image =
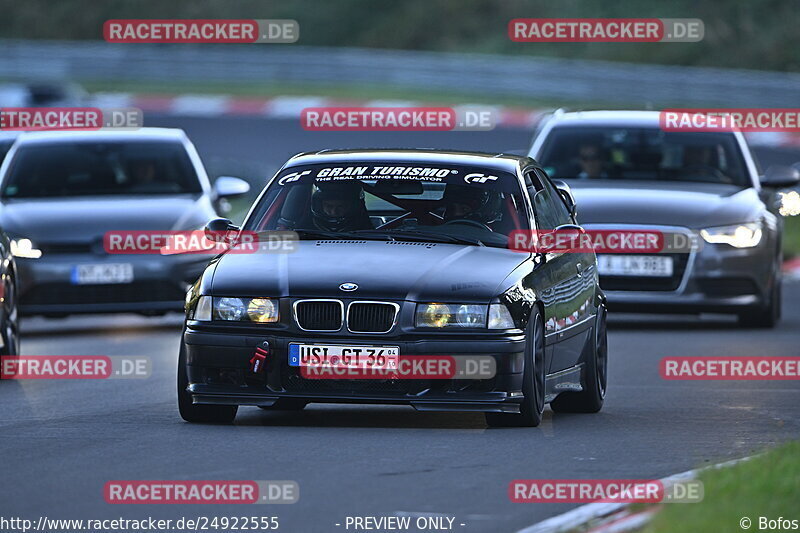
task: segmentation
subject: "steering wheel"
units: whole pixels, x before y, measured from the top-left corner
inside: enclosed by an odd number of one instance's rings
[[[687,166],[681,169],[681,174],[684,178],[693,176],[712,177],[723,183],[730,183],[732,182],[731,178],[726,175],[714,166],[701,164]]]
[[[458,224],[467,225],[480,228],[485,230],[492,231],[490,227],[487,225],[477,221],[468,219],[453,219],[441,225],[453,225]]]

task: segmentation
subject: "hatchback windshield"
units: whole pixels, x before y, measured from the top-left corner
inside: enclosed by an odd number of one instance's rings
[[[481,168],[454,165],[436,166],[408,163],[355,163],[293,167],[282,172],[272,184],[245,224],[245,229],[250,231],[295,230],[301,238],[347,238],[444,242],[482,246],[507,247],[509,233],[516,229],[528,229],[518,179],[512,174]]]
[[[562,179],[609,179],[677,181],[731,184],[746,187],[751,186],[746,168],[734,135],[730,133],[690,132],[664,132],[658,128],[600,127],[568,127],[555,127],[549,135],[538,160],[552,177]]]
[[[6,198],[32,198],[101,195],[142,194],[146,195],[192,193],[201,193],[201,187],[189,157],[181,142],[72,142],[23,145],[19,147],[8,171],[3,187],[2,196]]]

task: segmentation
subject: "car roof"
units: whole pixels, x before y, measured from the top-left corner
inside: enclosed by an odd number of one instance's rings
[[[500,153],[492,153],[422,149],[351,149],[349,150],[327,150],[302,153],[293,157],[286,163],[285,167],[291,167],[303,165],[349,163],[356,161],[391,163],[418,163],[439,164],[472,165],[506,171],[514,173],[519,168],[535,162],[529,157]]]
[[[61,143],[65,141],[74,142],[109,142],[116,141],[120,142],[131,141],[179,141],[186,138],[185,132],[181,129],[171,128],[151,128],[145,127],[134,130],[71,131],[25,132],[18,141],[19,145],[57,143]]]
[[[602,126],[659,127],[659,123],[660,111],[612,110],[598,110],[594,111],[562,112],[553,114],[551,118],[554,126],[591,126],[593,125]]]

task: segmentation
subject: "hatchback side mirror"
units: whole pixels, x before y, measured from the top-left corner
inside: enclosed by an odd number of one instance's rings
[[[760,177],[760,182],[763,187],[779,189],[792,187],[800,184],[800,172],[795,168],[787,166],[777,165],[769,166],[764,175]]]
[[[234,225],[231,220],[224,218],[216,218],[208,222],[204,229],[204,233],[207,239],[213,242],[224,242],[229,244],[233,241],[240,230],[238,226]]]
[[[249,192],[250,188],[250,184],[246,181],[240,178],[228,176],[221,176],[214,181],[214,189],[218,198],[230,198],[243,195]]]
[[[553,183],[564,202],[573,220],[577,217],[577,207],[575,199],[568,184],[560,180],[552,180]]]

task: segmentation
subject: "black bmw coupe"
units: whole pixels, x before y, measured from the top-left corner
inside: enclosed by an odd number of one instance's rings
[[[540,253],[510,249],[509,236],[516,231],[567,228],[578,231],[573,200],[567,188],[555,186],[533,159],[508,155],[414,150],[384,150],[307,152],[289,160],[263,190],[240,228],[221,218],[210,221],[206,235],[230,242],[230,249],[215,258],[187,294],[185,327],[180,350],[177,381],[180,416],[191,422],[232,422],[240,405],[297,411],[311,402],[406,404],[420,410],[484,412],[489,426],[538,426],[546,403],[556,412],[598,412],[603,405],[607,374],[606,304],[599,286],[594,252]],[[293,235],[297,240],[284,251],[244,250],[245,233],[264,240],[277,233]],[[448,373],[402,372],[404,360],[438,360],[456,361],[461,371]],[[491,374],[465,374],[460,363],[469,358],[491,359]]]

